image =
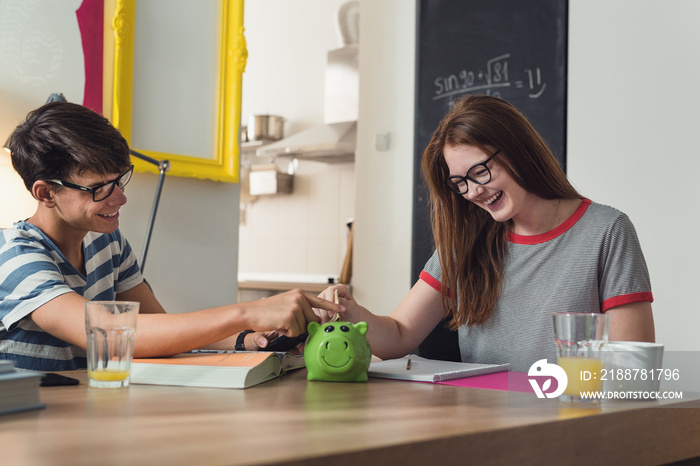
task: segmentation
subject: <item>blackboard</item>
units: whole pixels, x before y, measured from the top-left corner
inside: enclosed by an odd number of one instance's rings
[[[528,119],[549,144],[562,168],[566,169],[566,100],[568,0],[419,0],[417,19],[416,89],[413,222],[412,278],[414,283],[434,248],[428,215],[427,192],[419,170],[422,154],[439,122],[449,109],[453,101],[468,94],[484,94],[498,96],[514,104]]]

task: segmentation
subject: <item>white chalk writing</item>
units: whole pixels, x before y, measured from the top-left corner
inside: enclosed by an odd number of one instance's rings
[[[447,98],[461,94],[479,92],[500,97],[500,89],[512,87],[527,92],[528,97],[535,99],[540,97],[545,91],[547,84],[543,78],[540,67],[522,69],[525,79],[511,79],[511,72],[509,60],[512,54],[508,53],[487,60],[485,70],[473,70],[463,69],[454,74],[436,77],[433,81],[435,88],[432,100]]]

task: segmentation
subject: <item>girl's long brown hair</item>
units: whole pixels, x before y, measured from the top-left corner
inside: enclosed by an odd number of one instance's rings
[[[431,223],[442,271],[442,298],[444,308],[449,310],[450,328],[455,329],[463,325],[481,325],[490,317],[501,292],[505,259],[508,243],[509,222],[501,223],[494,221],[488,212],[451,191],[443,182],[450,174],[443,155],[443,147],[468,145],[477,147],[487,154],[500,150],[494,161],[503,167],[521,187],[543,199],[581,198],[570,183],[546,143],[521,113],[509,103],[499,98],[474,94],[457,101],[438,126],[424,152],[421,165],[422,173],[430,191]]]

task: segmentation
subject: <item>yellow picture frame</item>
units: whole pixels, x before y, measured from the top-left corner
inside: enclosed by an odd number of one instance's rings
[[[242,95],[241,96],[242,77],[247,61],[248,54],[243,25],[244,0],[221,0],[221,32],[219,58],[218,89],[218,100],[216,104],[215,153],[213,158],[209,159],[183,154],[174,154],[131,148],[154,159],[170,161],[170,175],[189,177],[234,183],[239,181],[239,135]],[[134,58],[135,0],[112,0],[114,14],[109,27],[113,35],[113,78],[111,102],[112,123],[131,144]],[[132,161],[137,171],[158,173],[157,167],[132,157]]]

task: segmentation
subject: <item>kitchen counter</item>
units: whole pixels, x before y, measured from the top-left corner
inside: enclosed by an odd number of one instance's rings
[[[304,274],[239,274],[238,291],[238,300],[240,303],[243,296],[243,292],[250,291],[265,292],[268,296],[298,288],[310,294],[317,295],[333,283],[337,283],[337,276],[316,275]]]

